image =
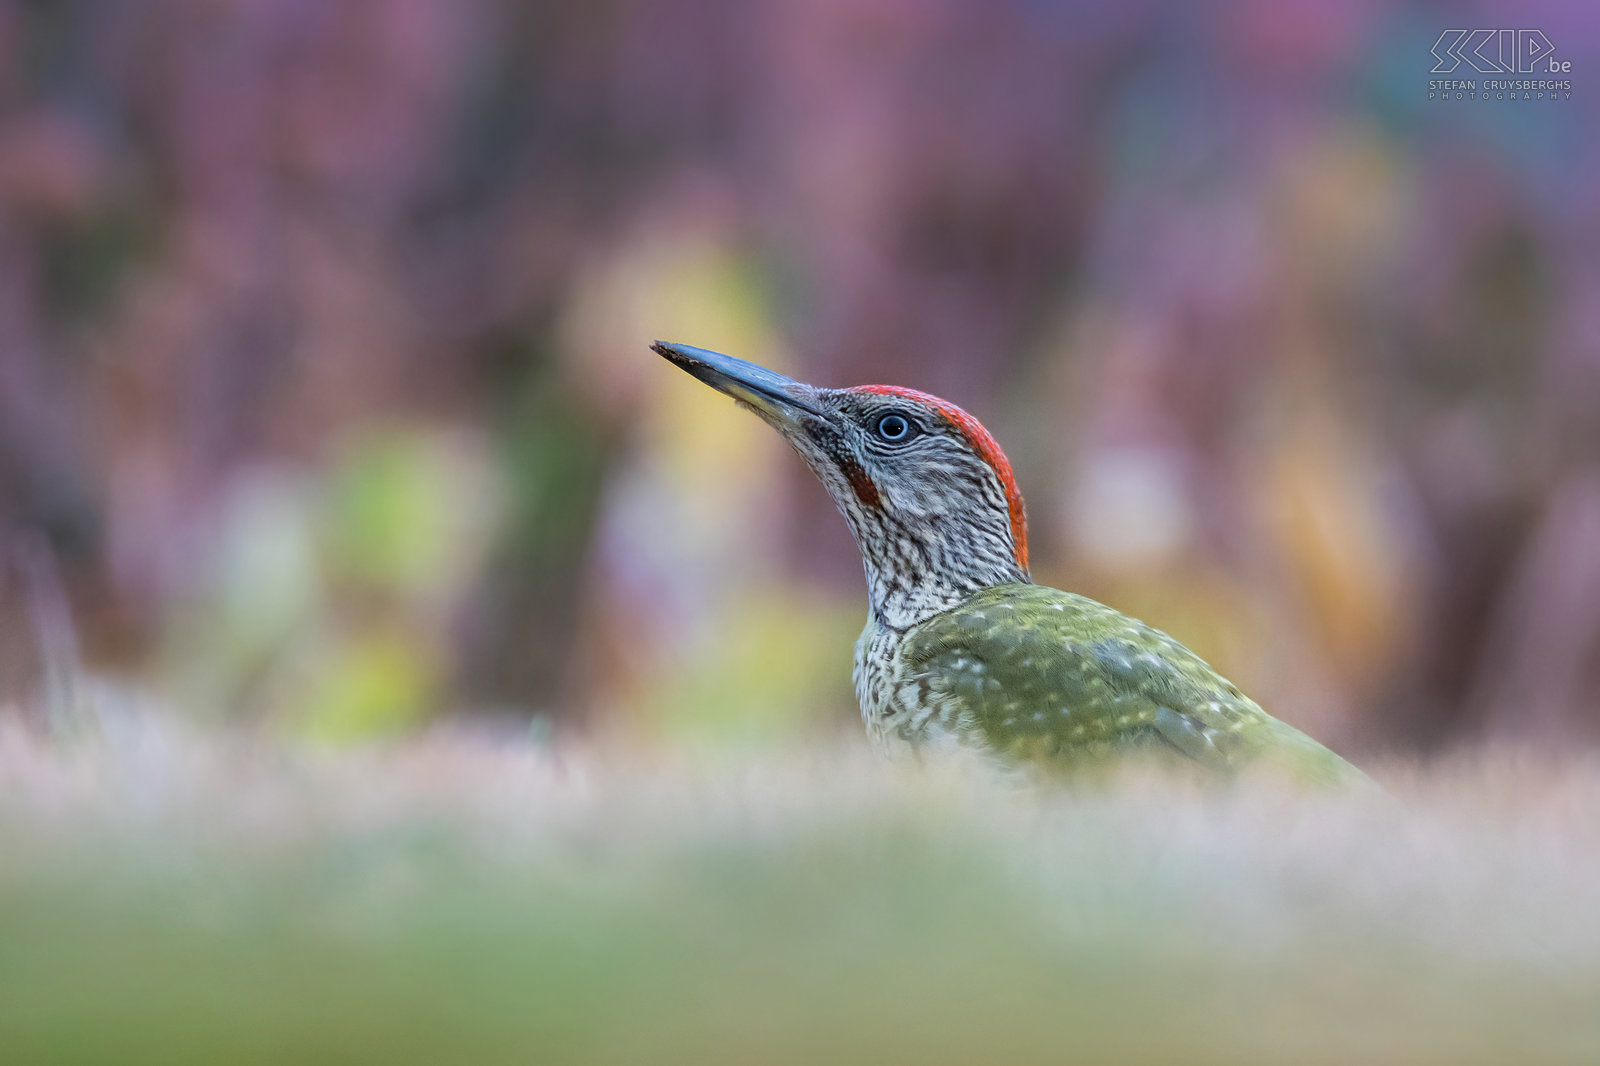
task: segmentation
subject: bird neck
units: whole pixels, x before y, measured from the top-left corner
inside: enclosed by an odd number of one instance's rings
[[[992,524],[975,523],[964,516],[947,516],[912,526],[880,513],[868,515],[846,511],[862,555],[873,617],[882,625],[902,630],[954,607],[981,589],[1000,584],[1031,582],[1028,571],[1020,565],[1009,541],[994,534]]]

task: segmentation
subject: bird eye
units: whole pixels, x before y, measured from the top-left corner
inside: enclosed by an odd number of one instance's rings
[[[875,426],[875,431],[879,438],[890,443],[903,443],[916,434],[914,424],[904,415],[891,412],[880,417]]]

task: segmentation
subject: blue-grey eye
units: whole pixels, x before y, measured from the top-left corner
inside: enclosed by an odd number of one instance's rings
[[[902,443],[912,438],[916,432],[915,425],[904,415],[892,412],[879,417],[875,427],[875,432],[880,439],[890,443]]]

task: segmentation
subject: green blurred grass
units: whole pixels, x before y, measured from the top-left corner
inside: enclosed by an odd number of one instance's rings
[[[142,730],[66,750],[0,730],[0,1045],[5,1063],[1126,1062],[1241,1063],[1586,1063],[1600,1061],[1600,779],[1595,765],[1484,758],[1426,772],[1389,773],[1393,797],[1295,796],[1262,784],[1214,794],[1142,776],[1092,791],[1005,789],[964,768],[888,766],[849,745],[775,757],[696,759],[678,752],[549,751],[444,738],[338,756]]]

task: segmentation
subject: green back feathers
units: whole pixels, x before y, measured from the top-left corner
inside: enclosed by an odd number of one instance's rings
[[[1070,763],[1126,752],[1169,752],[1213,771],[1232,772],[1260,759],[1269,759],[1310,780],[1335,782],[1358,773],[1335,754],[1265,712],[1194,653],[1164,633],[1090,599],[1042,586],[1017,584],[988,587],[954,609],[928,619],[907,633],[902,657],[923,703],[942,726],[1019,760]]]

